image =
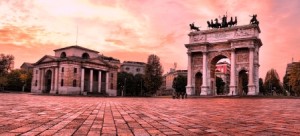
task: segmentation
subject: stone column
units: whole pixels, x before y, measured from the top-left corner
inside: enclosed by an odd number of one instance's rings
[[[107,71],[106,74],[106,93],[110,92],[109,91],[109,71]]]
[[[231,52],[231,61],[230,59],[231,63],[231,67],[230,80],[230,90],[229,95],[237,95],[236,88],[236,71],[235,64],[236,66],[235,61],[236,60],[235,53],[235,49],[232,49]]]
[[[38,83],[38,90],[41,90],[41,69],[39,69],[38,78],[37,77]]]
[[[57,66],[55,69],[55,75],[54,88],[54,92],[57,93],[58,93],[58,81],[59,83],[58,74],[58,70],[59,70]]]
[[[54,90],[54,84],[55,72],[53,67],[52,69],[52,70],[51,74],[52,72],[51,77],[51,87],[50,92],[53,92]]]
[[[188,69],[187,82],[186,91],[187,95],[193,95],[195,94],[193,85],[192,84],[192,55],[191,57],[192,53],[190,52],[186,53],[188,54]]]
[[[248,94],[246,95],[256,95],[254,81],[253,83],[254,79],[254,48],[249,48],[249,75],[248,90]]]
[[[41,92],[45,91],[44,90],[44,79],[45,81],[44,77],[45,79],[44,75],[45,77],[44,73],[44,69],[41,69]]]
[[[83,68],[81,68],[81,93],[83,93],[84,89],[84,83],[85,69]]]
[[[90,92],[94,91],[93,90],[93,70],[91,68],[90,73]]]
[[[102,83],[101,78],[101,73],[102,75],[101,71],[99,71],[98,76],[98,92],[101,93],[101,81]]]
[[[203,52],[203,64],[202,62],[203,67],[202,80],[201,94],[199,95],[207,95],[209,90],[209,88],[207,84],[208,77],[207,72],[207,52]]]

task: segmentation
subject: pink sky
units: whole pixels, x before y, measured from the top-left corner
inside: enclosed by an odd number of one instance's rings
[[[263,45],[260,50],[260,77],[264,78],[267,71],[273,67],[277,70],[282,81],[287,63],[300,60],[300,9],[300,0],[247,0],[148,0],[92,0],[88,1],[80,0],[28,0],[24,1],[8,0],[0,0],[0,53],[15,55],[15,68],[19,68],[23,62],[35,62],[45,55],[54,55],[53,50],[59,48],[76,44],[76,28],[79,27],[78,40],[78,45],[99,51],[102,54],[114,57],[121,60],[140,61],[146,62],[148,55],[153,53],[158,55],[161,59],[165,73],[177,62],[178,69],[187,69],[187,56],[184,44],[188,43],[189,23],[193,22],[202,29],[207,29],[206,21],[222,15],[227,11],[228,16],[238,16],[238,25],[244,25],[249,24],[250,19],[249,15],[258,14],[261,32],[260,37],[262,39]]]

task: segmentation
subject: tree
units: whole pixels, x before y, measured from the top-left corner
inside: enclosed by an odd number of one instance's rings
[[[138,74],[134,76],[133,74],[124,72],[120,72],[119,74],[118,72],[117,83],[117,95],[122,96],[137,96],[143,94],[140,92],[145,89],[144,85],[144,81],[143,76],[142,74]]]
[[[264,87],[265,89],[269,91],[269,93],[272,93],[272,90],[276,92],[278,94],[282,94],[283,92],[283,88],[280,82],[278,74],[276,70],[274,69],[270,69],[267,73],[265,78]]]
[[[118,82],[117,86],[118,90],[118,95],[129,96],[133,93],[130,92],[133,90],[133,80],[134,76],[132,74],[124,72],[120,72],[122,73],[118,73],[117,84]]]
[[[0,91],[3,91],[5,86],[7,86],[8,83],[6,75],[2,75],[4,76],[0,76]]]
[[[160,63],[160,58],[157,56],[153,54],[149,56],[148,59],[145,70],[145,85],[147,89],[146,92],[146,94],[151,95],[155,94],[158,89],[159,89],[162,84],[162,74],[163,72],[162,67]]]
[[[10,70],[12,70],[12,69],[11,65],[12,66],[14,62],[14,57],[15,56],[11,55],[0,54],[0,76],[3,76],[5,74]]]
[[[5,86],[9,85],[8,84],[8,81],[7,76],[9,75],[7,75],[10,70],[12,70],[12,67],[11,67],[14,62],[14,56],[10,55],[0,54],[0,89],[3,90]]]
[[[177,93],[186,92],[187,78],[186,76],[178,75],[178,76],[174,78],[172,85],[172,86],[175,90]]]
[[[288,82],[291,87],[294,93],[295,92],[299,97],[300,95],[300,65],[296,65],[296,66],[292,68],[289,78],[289,81]]]
[[[12,70],[7,76],[8,83],[6,88],[9,90],[16,91],[21,91],[22,89],[23,84],[20,78],[21,74],[22,74],[22,70],[18,70],[18,69],[16,70]]]
[[[144,75],[142,74],[136,74],[134,77],[136,87],[135,92],[136,90],[136,95],[140,94],[138,95],[143,96],[143,92],[145,89]]]
[[[216,77],[216,84],[217,90],[217,94],[223,94],[224,92],[225,83],[222,78],[218,77]]]
[[[263,79],[261,78],[259,78],[259,92],[264,95],[266,94],[266,92],[263,85]]]

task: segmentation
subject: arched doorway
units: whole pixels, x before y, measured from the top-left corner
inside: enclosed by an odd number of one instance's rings
[[[45,93],[49,93],[51,89],[52,74],[52,72],[53,71],[49,70],[46,72],[45,79]]]
[[[238,87],[237,89],[238,95],[247,95],[248,91],[248,72],[245,70],[241,70],[238,75]]]
[[[199,72],[197,72],[195,76],[195,95],[199,96],[201,93],[202,79],[202,74]]]
[[[210,69],[210,85],[211,95],[222,95],[227,94],[229,93],[230,75],[230,62],[229,58],[224,55],[217,55],[211,60]]]

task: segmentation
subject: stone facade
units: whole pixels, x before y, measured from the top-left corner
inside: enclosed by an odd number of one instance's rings
[[[32,63],[25,62],[19,67],[23,70],[28,71],[32,71],[33,70],[33,66]]]
[[[146,63],[142,62],[128,61],[124,61],[121,65],[120,71],[123,72],[125,72],[130,73],[134,75],[139,74],[145,74],[145,71]]]
[[[163,78],[165,78],[165,88],[166,90],[173,89],[173,82],[174,78],[175,78],[180,75],[183,76],[185,76],[186,78],[187,74],[187,70],[174,70],[172,71],[171,69],[171,71],[164,75]]]
[[[98,54],[99,52],[78,46],[70,46],[54,50],[55,56],[46,55],[40,59],[40,60],[33,64],[33,72],[32,87],[31,92],[38,93],[65,94],[87,94],[88,92],[95,93],[99,93],[106,94],[110,96],[116,96],[117,84],[117,75],[118,69],[120,65],[120,61],[111,57],[108,57]]]
[[[171,68],[169,72],[164,75],[163,76],[163,82],[161,87],[159,91],[158,89],[157,95],[172,95],[173,91],[175,91],[173,87],[171,86],[173,86],[173,82],[174,78],[175,78],[180,75],[183,76],[187,77],[187,70],[176,70],[172,68]]]
[[[230,61],[230,95],[238,95],[237,84],[239,77],[239,72],[243,70],[247,71],[248,77],[248,95],[257,95],[259,91],[258,81],[259,77],[259,48],[263,45],[259,37],[260,30],[259,26],[255,25],[245,25],[243,26],[238,26],[227,28],[215,29],[199,31],[189,33],[189,43],[184,46],[189,50],[187,51],[188,57],[188,74],[187,95],[194,95],[197,93],[197,89],[195,93],[195,88],[199,89],[202,95],[217,95],[213,88],[215,81],[215,66],[218,61],[223,58],[228,58]]]

